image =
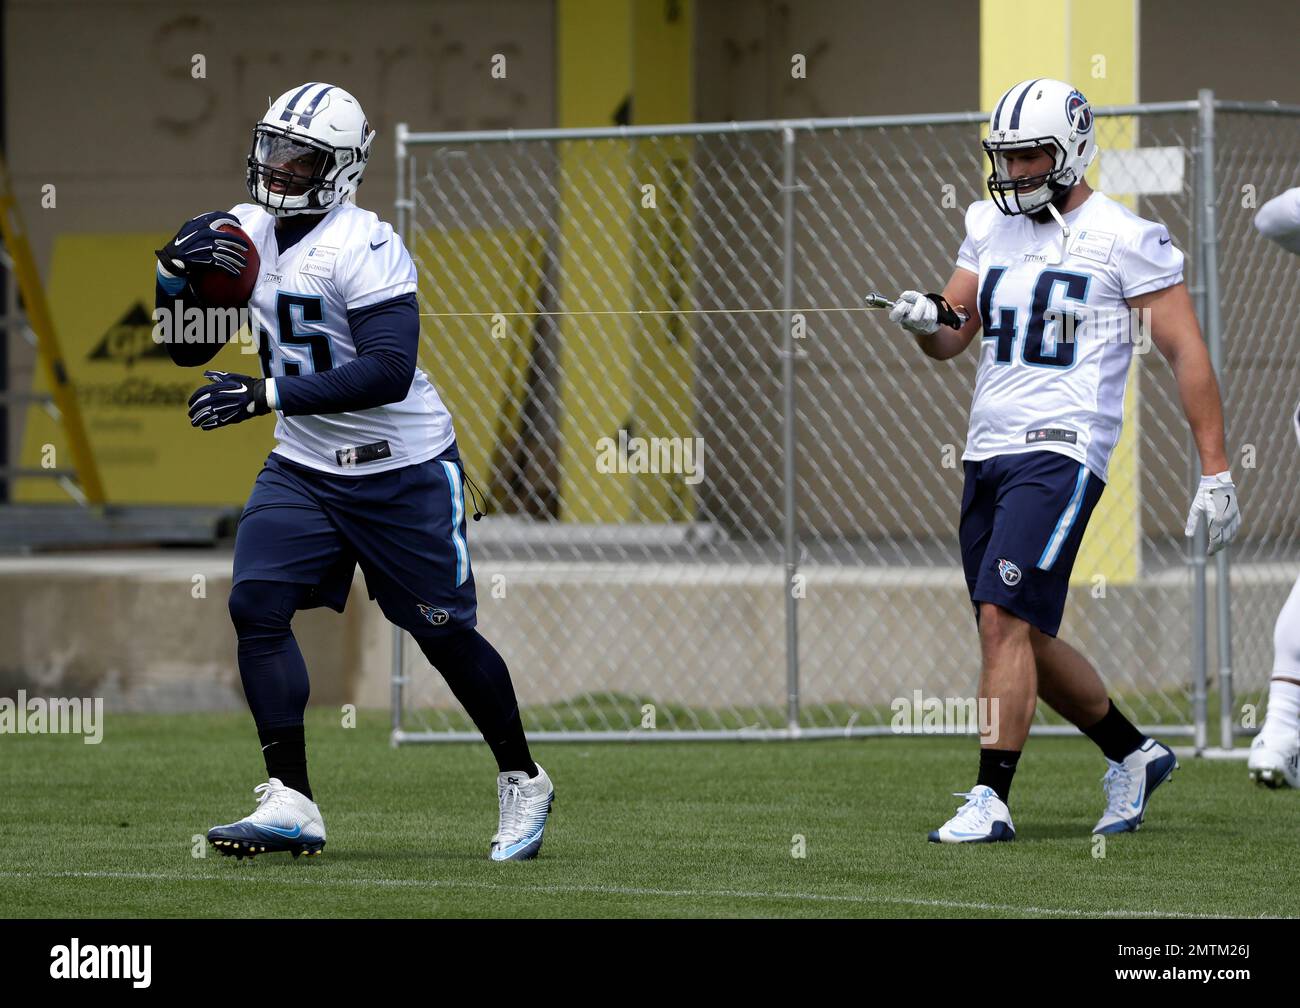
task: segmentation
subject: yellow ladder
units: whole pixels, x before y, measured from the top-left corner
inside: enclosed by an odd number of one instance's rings
[[[73,472],[63,469],[14,469],[11,476],[49,476],[68,479],[80,487],[83,503],[102,505],[105,501],[103,488],[82,418],[75,388],[69,377],[57,339],[42,283],[33,259],[25,228],[19,213],[6,162],[0,156],[0,237],[11,261],[21,295],[28,323],[36,338],[37,351],[49,381],[54,405],[58,411],[73,458]],[[10,317],[15,316],[14,306],[10,306]]]

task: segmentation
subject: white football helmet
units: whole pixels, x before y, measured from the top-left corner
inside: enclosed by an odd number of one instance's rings
[[[339,87],[322,83],[308,83],[287,92],[274,101],[254,130],[253,142],[247,162],[247,188],[253,200],[273,215],[322,214],[352,197],[362,180],[374,134],[356,98]]]
[[[1024,214],[1039,210],[1080,182],[1097,153],[1094,122],[1090,104],[1082,93],[1069,84],[1057,80],[1042,78],[1018,83],[1004,93],[997,103],[989,124],[989,136],[982,144],[992,164],[987,183],[990,194],[1003,213],[1009,215]],[[1041,146],[1053,153],[1056,166],[1044,174],[1013,180],[1009,174],[1005,155],[1007,151],[1031,149]]]

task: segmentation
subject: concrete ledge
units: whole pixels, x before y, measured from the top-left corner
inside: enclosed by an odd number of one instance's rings
[[[19,687],[49,695],[103,697],[109,710],[164,711],[246,709],[236,661],[236,640],[226,607],[231,581],[231,556],[204,552],[120,553],[0,559],[0,611],[6,615],[0,634],[0,693],[12,696]],[[321,609],[301,612],[295,620],[295,634],[312,675],[312,703],[341,704],[353,698],[361,671],[359,626],[366,593],[358,578],[345,616]]]
[[[533,562],[482,562],[475,565],[482,631],[507,658],[523,704],[558,703],[588,693],[613,693],[699,707],[785,706],[786,680],[783,574],[779,567],[708,564],[552,564]],[[155,711],[244,709],[234,635],[226,608],[231,576],[230,554],[168,551],[0,558],[0,693],[104,697],[110,710]],[[979,675],[975,628],[961,573],[955,569],[808,568],[798,613],[803,703],[885,704],[918,688],[939,696],[972,696]],[[1180,690],[1190,684],[1191,580],[1179,572],[1093,598],[1085,587],[1073,590],[1063,634],[1089,655],[1117,689]],[[311,673],[313,705],[386,707],[389,697],[393,631],[367,596],[359,573],[343,617],[322,608],[298,614],[293,627]],[[1293,566],[1233,571],[1244,585],[1234,602],[1274,617],[1294,582]],[[413,643],[404,650],[412,697],[425,704],[454,706],[450,695]],[[1238,690],[1260,687],[1239,673]]]

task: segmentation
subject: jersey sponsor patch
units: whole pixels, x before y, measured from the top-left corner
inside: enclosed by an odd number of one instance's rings
[[[314,275],[327,277],[332,275],[338,249],[334,247],[317,245],[308,250],[303,260],[300,272]]]
[[[342,467],[349,467],[391,457],[390,444],[386,440],[364,445],[347,447],[336,450],[335,454],[338,465]]]
[[[1068,249],[1069,253],[1084,258],[1102,263],[1108,263],[1117,235],[1092,229],[1085,229],[1079,231],[1072,241]]]
[[[1030,444],[1051,441],[1076,444],[1078,435],[1076,431],[1062,428],[1040,428],[1031,430],[1026,433],[1026,443]]]

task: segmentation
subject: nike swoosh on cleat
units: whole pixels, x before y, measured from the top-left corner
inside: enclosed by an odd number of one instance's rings
[[[300,837],[302,831],[300,825],[296,825],[291,831],[283,828],[267,825],[261,825],[259,824],[257,828],[267,831],[286,839],[295,839]]]

